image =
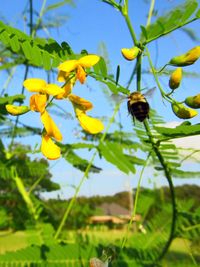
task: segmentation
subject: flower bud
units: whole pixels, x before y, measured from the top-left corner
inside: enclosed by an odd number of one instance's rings
[[[196,108],[194,109],[200,108],[200,94],[197,95],[188,97],[185,99],[185,104],[190,107],[192,108]]]
[[[197,46],[193,48],[184,54],[179,56],[174,57],[170,60],[169,64],[175,66],[187,66],[193,64],[200,56],[200,46]]]
[[[175,115],[180,118],[183,119],[188,119],[192,118],[198,114],[198,112],[197,111],[187,107],[180,103],[173,103],[172,105],[172,109]]]
[[[131,48],[123,48],[122,47],[121,52],[124,58],[130,61],[135,59],[141,51],[137,46],[135,46]]]
[[[29,107],[27,106],[17,106],[9,104],[7,104],[6,107],[7,112],[10,114],[15,116],[24,114],[28,112],[29,111],[30,111]]]
[[[179,86],[182,79],[182,68],[180,67],[178,68],[174,71],[173,72],[170,77],[169,83],[169,87],[172,89],[177,89]]]

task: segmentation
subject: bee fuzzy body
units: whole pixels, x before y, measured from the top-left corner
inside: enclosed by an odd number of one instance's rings
[[[150,108],[148,103],[144,95],[139,92],[132,92],[128,98],[128,102],[127,104],[128,108],[128,112],[132,115],[133,119],[135,118],[139,121],[142,122],[147,118],[149,118],[149,110]]]

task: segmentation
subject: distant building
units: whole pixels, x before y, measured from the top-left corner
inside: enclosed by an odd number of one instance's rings
[[[99,215],[91,216],[89,219],[89,223],[94,224],[105,224],[109,223],[116,224],[124,224],[131,220],[131,215],[129,210],[115,203],[103,203],[103,204],[97,207],[97,209],[101,215]],[[141,216],[137,214],[133,220],[134,221],[139,221],[141,220]]]

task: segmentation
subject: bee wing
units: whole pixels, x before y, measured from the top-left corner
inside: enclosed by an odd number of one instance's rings
[[[112,100],[117,104],[121,102],[126,99],[127,99],[127,96],[125,96],[118,94],[112,94],[111,97]]]
[[[99,259],[97,258],[91,258],[90,261],[90,267],[108,267],[108,262],[105,262],[105,263]]]
[[[146,97],[152,97],[156,89],[156,87],[153,87],[149,89],[144,95]]]

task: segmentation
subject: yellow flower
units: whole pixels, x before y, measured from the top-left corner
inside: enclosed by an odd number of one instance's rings
[[[55,96],[59,94],[64,93],[64,89],[55,84],[47,84],[45,80],[36,78],[29,78],[31,79],[26,79],[23,83],[24,86],[28,91],[33,92]]]
[[[36,111],[41,113],[44,112],[47,100],[47,95],[39,94],[35,94],[31,96],[30,99],[30,108],[32,111]]]
[[[87,115],[86,114],[84,111],[77,108],[75,108],[75,112],[81,126],[85,131],[91,134],[96,134],[101,132],[102,130],[103,132],[104,127],[103,123],[99,120],[95,118],[93,118]]]
[[[76,75],[76,79],[78,79],[82,84],[84,83],[86,79],[86,75],[85,68],[89,68],[97,64],[100,59],[100,57],[96,55],[87,55],[77,60],[69,60],[62,63],[58,66],[59,71],[58,78],[59,81],[65,81],[66,79],[72,71],[75,71]]]
[[[73,104],[74,105],[78,108],[84,111],[86,111],[92,109],[93,107],[92,103],[87,100],[84,100],[86,99],[80,97],[73,94],[70,94],[68,97],[68,98]]]
[[[47,134],[43,134],[42,136],[41,151],[45,157],[49,159],[50,160],[54,160],[59,158],[61,154],[60,149],[61,148],[57,146]]]
[[[43,124],[47,134],[50,137],[52,137],[58,141],[61,141],[62,139],[62,135],[59,129],[56,125],[55,123],[46,110],[42,113],[41,114],[41,120]]]
[[[138,47],[134,46],[136,47],[128,48],[123,48],[122,47],[121,52],[124,58],[130,61],[135,59],[141,51]]]
[[[185,99],[185,104],[190,107],[193,108],[197,109],[200,108],[200,94],[194,96],[190,96]]]
[[[175,115],[180,118],[183,119],[189,119],[194,117],[199,113],[196,110],[189,108],[180,103],[173,103],[172,105],[172,109]]]
[[[173,72],[170,77],[169,83],[169,87],[172,89],[177,89],[179,86],[181,82],[182,78],[182,68],[180,67],[178,68],[174,71]]]
[[[193,64],[200,56],[200,46],[197,46],[193,48],[184,54],[183,54],[179,56],[177,56],[171,59],[169,63],[170,65],[179,66],[187,66]]]
[[[68,97],[69,99],[72,103],[74,107],[75,112],[81,126],[85,131],[91,134],[96,134],[102,131],[103,131],[104,127],[103,123],[99,120],[95,118],[89,117],[91,116],[86,115],[86,111],[90,110],[93,106],[92,103],[86,100],[85,99],[72,94],[71,93]]]
[[[70,94],[72,90],[76,80],[75,78],[71,78],[63,88],[64,92],[60,94],[59,94],[54,98],[58,99],[62,99],[65,98]]]
[[[14,116],[16,116],[24,114],[30,111],[29,107],[27,106],[17,106],[9,104],[8,104],[5,106],[8,113]]]

